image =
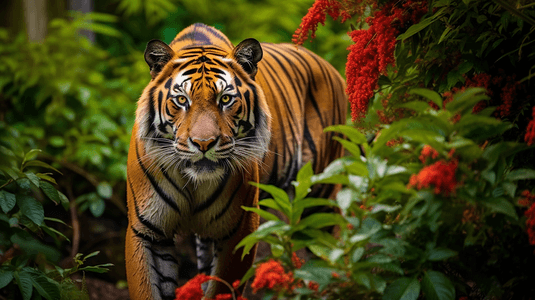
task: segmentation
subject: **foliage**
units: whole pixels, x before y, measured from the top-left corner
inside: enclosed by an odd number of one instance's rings
[[[273,209],[286,216],[286,221],[259,208],[243,208],[257,212],[268,221],[238,244],[247,253],[256,242],[264,241],[270,244],[273,258],[294,276],[290,285],[282,289],[269,288],[267,295],[299,299],[354,299],[354,294],[368,300],[382,295],[383,299],[416,299],[422,294],[427,299],[455,299],[464,295],[502,299],[521,298],[534,292],[528,277],[532,270],[524,267],[535,263],[517,201],[519,182],[535,178],[534,169],[511,169],[515,154],[529,150],[525,144],[503,141],[481,146],[481,142],[501,134],[512,125],[492,118],[493,107],[475,115],[471,113],[473,106],[486,97],[483,89],[470,89],[458,95],[442,110],[430,109],[426,101],[444,101],[438,94],[429,90],[415,89],[411,93],[425,96],[422,101],[409,102],[406,106],[415,111],[415,116],[396,121],[383,129],[374,142],[368,144],[364,135],[351,126],[334,126],[326,129],[344,134],[348,139],[338,139],[351,155],[332,162],[323,173],[314,175],[309,163],[299,173],[295,185],[295,196],[292,200],[283,190],[273,186],[258,185],[272,195],[272,199],[261,200],[260,206]],[[306,198],[311,186],[318,183],[344,184],[335,200]],[[421,174],[438,162],[449,162],[454,176],[450,178],[442,173],[427,172],[428,185],[412,185],[414,174]],[[338,208],[342,214],[315,213],[302,219],[303,209],[318,205],[326,205]],[[300,266],[295,263],[294,252],[306,247],[318,257]],[[321,229],[335,225],[340,230],[337,238]],[[439,189],[442,181],[450,181],[452,190]],[[257,272],[266,262],[259,262],[256,268]],[[392,147],[391,140],[400,141]],[[253,275],[253,267],[246,277]]]
[[[50,172],[60,172],[45,162],[35,159],[40,150],[34,149],[25,153],[17,141],[20,136],[19,132],[0,122],[0,152],[3,158],[0,162],[0,264],[0,287],[11,299],[15,299],[17,295],[23,299],[78,299],[89,298],[85,292],[78,289],[70,276],[79,271],[105,272],[110,264],[81,267],[85,260],[90,257],[95,256],[98,252],[90,254],[84,257],[80,254],[76,255],[73,268],[63,269],[56,265],[62,255],[59,249],[62,240],[70,240],[52,225],[54,223],[66,225],[62,220],[45,216],[43,202],[51,201],[58,205],[62,205],[67,209],[69,205],[67,197],[53,186],[57,183]],[[49,236],[55,244],[51,245],[38,238],[44,233]]]
[[[82,194],[78,201],[82,210],[89,207],[94,216],[102,215],[105,203],[103,199],[110,199],[112,195],[111,188],[119,182],[124,182],[126,170],[126,160],[129,137],[128,132],[131,126],[135,107],[134,100],[139,94],[143,84],[139,79],[148,76],[143,61],[126,67],[121,60],[112,58],[104,51],[94,46],[86,39],[78,34],[78,29],[89,28],[103,33],[116,34],[115,30],[97,22],[106,22],[115,21],[114,17],[97,13],[89,15],[75,15],[73,21],[57,19],[50,23],[51,31],[44,42],[39,44],[27,42],[21,34],[13,40],[8,36],[6,31],[0,31],[1,46],[0,51],[4,61],[0,68],[0,91],[3,108],[2,116],[6,123],[20,131],[22,139],[29,147],[43,149],[43,158],[85,178],[85,183],[74,186],[76,196]],[[120,200],[115,200],[116,205],[125,206]]]

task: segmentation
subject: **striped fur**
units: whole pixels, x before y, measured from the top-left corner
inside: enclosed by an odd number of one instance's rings
[[[258,207],[259,191],[249,185],[250,181],[274,184],[288,190],[299,168],[312,159],[314,171],[319,172],[331,161],[341,156],[342,150],[338,144],[331,142],[331,135],[321,133],[324,127],[345,122],[347,101],[344,92],[344,81],[333,67],[310,51],[289,45],[261,44],[249,38],[235,47],[222,33],[215,29],[202,24],[195,24],[181,31],[169,46],[157,41],[150,41],[145,57],[151,69],[152,79],[139,99],[129,152],[127,187],[129,225],[126,240],[126,266],[131,299],[173,299],[179,271],[178,254],[174,241],[175,235],[196,234],[199,268],[231,283],[244,275],[254,260],[255,249],[241,261],[241,251],[232,252],[239,241],[258,227],[259,219],[257,215],[243,210],[241,206]],[[227,292],[226,287],[211,281],[206,291],[209,297],[221,292]],[[312,192],[319,196],[329,197],[334,192],[332,187],[322,187]]]

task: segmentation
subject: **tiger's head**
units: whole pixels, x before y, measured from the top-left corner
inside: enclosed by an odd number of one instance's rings
[[[267,151],[270,139],[271,118],[263,92],[254,79],[257,72],[257,65],[263,54],[261,46],[255,39],[247,39],[234,48],[230,53],[214,46],[195,46],[175,51],[163,42],[154,39],[148,43],[145,53],[145,59],[150,68],[152,80],[145,89],[139,102],[137,112],[138,138],[144,141],[147,156],[154,166],[158,166],[169,172],[179,172],[192,182],[218,181],[234,172],[246,171],[251,164],[260,162]]]

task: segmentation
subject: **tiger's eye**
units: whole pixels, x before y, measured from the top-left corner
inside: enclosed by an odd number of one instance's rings
[[[179,96],[178,99],[177,99],[180,104],[185,104],[187,102],[187,98],[184,96]]]
[[[220,100],[221,102],[225,104],[229,102],[231,99],[231,97],[227,95],[223,95]]]

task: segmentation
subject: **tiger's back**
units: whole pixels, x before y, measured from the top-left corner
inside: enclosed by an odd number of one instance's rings
[[[235,245],[248,234],[257,229],[259,220],[257,215],[243,210],[242,206],[257,207],[259,191],[247,183],[251,181],[273,184],[288,190],[300,167],[312,159],[314,171],[319,172],[331,161],[342,155],[340,144],[332,142],[330,134],[323,134],[323,128],[330,125],[344,123],[347,103],[344,91],[344,81],[332,66],[308,50],[290,45],[260,44],[254,39],[246,39],[235,48],[221,32],[202,24],[195,24],[181,31],[169,46],[159,41],[148,42],[145,58],[151,69],[152,79],[139,99],[128,158],[127,185],[129,226],[127,230],[126,251],[127,276],[132,299],[173,299],[179,267],[178,253],[174,241],[174,236],[195,233],[197,237],[198,270],[221,277],[228,282],[240,279],[253,262],[255,249],[241,261],[241,251],[233,252]],[[210,281],[207,294],[212,296],[224,290],[224,286]],[[326,186],[313,191],[317,196],[330,197],[333,191],[332,187]]]

